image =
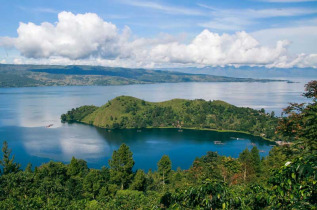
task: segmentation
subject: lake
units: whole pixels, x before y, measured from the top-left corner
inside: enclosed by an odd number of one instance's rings
[[[182,83],[116,86],[90,87],[46,87],[24,88],[0,88],[0,142],[7,141],[17,161],[24,167],[30,161],[35,167],[50,160],[55,160],[68,163],[72,156],[85,159],[90,167],[99,168],[107,163],[113,151],[117,149],[123,142],[130,146],[136,163],[135,168],[150,169],[156,169],[156,162],[165,154],[170,156],[175,170],[178,166],[184,169],[189,168],[195,158],[204,155],[208,151],[216,151],[222,155],[236,157],[247,147],[251,149],[253,144],[258,146],[261,156],[267,155],[270,149],[270,142],[249,135],[233,133],[222,133],[207,131],[186,130],[179,132],[175,129],[150,129],[139,132],[135,130],[120,130],[109,132],[103,129],[81,124],[61,124],[60,115],[75,107],[92,104],[99,106],[103,104],[117,96],[126,95],[137,97],[149,101],[162,101],[175,98],[217,100],[223,100],[237,106],[251,107],[257,109],[264,108],[268,112],[274,111],[278,116],[289,102],[307,102],[301,95],[304,90],[304,85],[309,79],[297,80],[298,83],[275,82],[267,83]],[[223,145],[215,145],[213,141],[223,141]],[[45,127],[50,124],[54,125],[50,128]]]

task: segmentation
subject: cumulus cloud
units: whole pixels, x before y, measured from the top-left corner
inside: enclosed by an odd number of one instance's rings
[[[20,23],[18,30],[18,38],[12,38],[8,37],[0,39],[0,46],[15,46],[24,58],[15,60],[16,63],[73,64],[105,65],[110,66],[139,67],[196,66],[214,66],[237,65],[259,65],[273,67],[290,67],[294,66],[305,67],[317,67],[317,54],[309,54],[289,55],[288,51],[289,41],[283,40],[276,41],[275,46],[263,46],[251,35],[243,31],[232,34],[222,34],[214,33],[208,30],[204,30],[188,43],[184,43],[180,37],[168,35],[161,35],[156,38],[151,39],[139,38],[133,38],[131,30],[127,27],[120,31],[114,24],[105,21],[95,14],[91,13],[81,14],[75,14],[68,12],[61,12],[58,16],[58,21],[54,24],[45,22],[39,25],[32,23]]]
[[[254,38],[245,32],[237,32],[236,34],[232,35],[225,34],[221,35],[204,30],[188,45],[176,43],[166,44],[157,46],[151,50],[151,56],[160,62],[185,63],[195,63],[207,65],[217,65],[240,64],[265,64],[272,63],[282,55],[286,53],[286,46],[288,45],[288,41],[279,41],[275,48],[262,47]]]
[[[33,23],[21,23],[17,31],[19,33],[15,43],[16,48],[20,51],[22,55],[32,58],[40,58],[53,56],[57,55],[73,59],[86,58],[93,54],[98,53],[111,57],[116,56],[116,50],[114,44],[118,38],[118,32],[117,28],[114,24],[104,21],[95,14],[91,13],[81,14],[75,15],[69,12],[62,12],[58,14],[58,21],[56,25],[45,22],[40,25],[36,25]]]

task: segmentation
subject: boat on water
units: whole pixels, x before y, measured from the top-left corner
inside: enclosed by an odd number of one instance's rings
[[[53,126],[53,124],[50,124],[45,127],[48,128],[49,128]]]
[[[239,140],[244,140],[246,139],[234,137],[230,137],[230,139]]]
[[[219,141],[214,141],[214,144],[220,144],[218,145],[225,144],[223,142]]]

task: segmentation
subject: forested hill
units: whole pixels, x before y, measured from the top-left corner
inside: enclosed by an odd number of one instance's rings
[[[71,110],[61,116],[62,122],[79,122],[109,129],[136,128],[163,128],[167,127],[172,128],[188,128],[205,129],[224,130],[241,131],[271,139],[273,139],[275,130],[277,124],[278,118],[274,117],[274,113],[270,114],[266,114],[264,110],[260,111],[248,108],[237,107],[222,101],[207,101],[200,99],[195,100],[175,99],[168,101],[155,103],[146,101],[132,97],[126,96],[120,96],[110,101],[106,104],[100,107],[92,106],[84,106]]]
[[[239,78],[198,74],[191,74],[176,72],[155,70],[114,67],[90,66],[76,66],[30,65],[8,65],[0,64],[0,87],[23,87],[46,86],[63,86],[86,85],[98,85],[102,86],[111,85],[141,84],[156,83],[196,82],[260,82],[283,81],[283,80],[254,79],[248,78]]]

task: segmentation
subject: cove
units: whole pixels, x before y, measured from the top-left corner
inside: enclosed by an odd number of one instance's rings
[[[61,124],[60,115],[73,108],[89,104],[100,106],[119,95],[128,95],[154,102],[168,100],[175,98],[215,100],[222,100],[235,105],[258,109],[263,108],[268,112],[274,111],[279,116],[281,111],[290,101],[300,103],[305,102],[305,98],[301,95],[304,90],[304,85],[308,82],[304,80],[297,83],[287,83],[283,82],[267,83],[186,83],[115,86],[67,87],[15,88],[0,88],[0,143],[7,141],[17,161],[25,167],[30,161],[35,167],[51,160],[60,161],[67,163],[71,160],[72,156],[86,160],[91,168],[99,168],[108,164],[108,160],[121,143],[126,142],[132,150],[136,164],[134,169],[141,168],[147,170],[151,168],[156,170],[156,164],[163,154],[170,155],[175,170],[178,166],[184,169],[189,168],[195,158],[205,155],[207,151],[216,151],[220,154],[235,157],[247,147],[251,149],[251,143],[255,143],[260,150],[265,150],[259,155],[264,156],[268,154],[271,142],[265,141],[260,138],[242,134],[205,131],[185,131],[181,133],[168,129],[152,129],[139,133],[132,130],[120,130],[109,133],[104,130],[81,124]],[[221,139],[227,143],[222,145],[214,145],[213,141]],[[245,140],[234,140],[229,137],[241,138]],[[50,124],[54,125],[49,128],[44,128]]]
[[[61,161],[69,164],[72,156],[86,160],[91,168],[100,168],[105,165],[108,166],[108,161],[111,157],[113,151],[118,149],[122,143],[126,143],[131,149],[135,163],[134,169],[156,170],[156,165],[160,158],[165,154],[170,156],[174,169],[180,168],[184,169],[188,169],[196,158],[206,154],[207,151],[214,151],[221,155],[236,157],[246,148],[251,149],[255,144],[261,152],[262,157],[267,156],[273,143],[251,135],[233,132],[222,132],[198,130],[185,129],[181,132],[176,129],[142,129],[141,131],[136,129],[111,130],[111,133],[106,129],[75,123],[70,124],[64,124],[58,128],[34,128],[6,127],[6,132],[9,133],[9,145],[18,162],[24,167],[30,162],[36,167],[50,160]],[[214,141],[221,141],[221,144],[215,144]],[[35,133],[37,135],[29,135]],[[1,127],[0,132],[3,131]]]

